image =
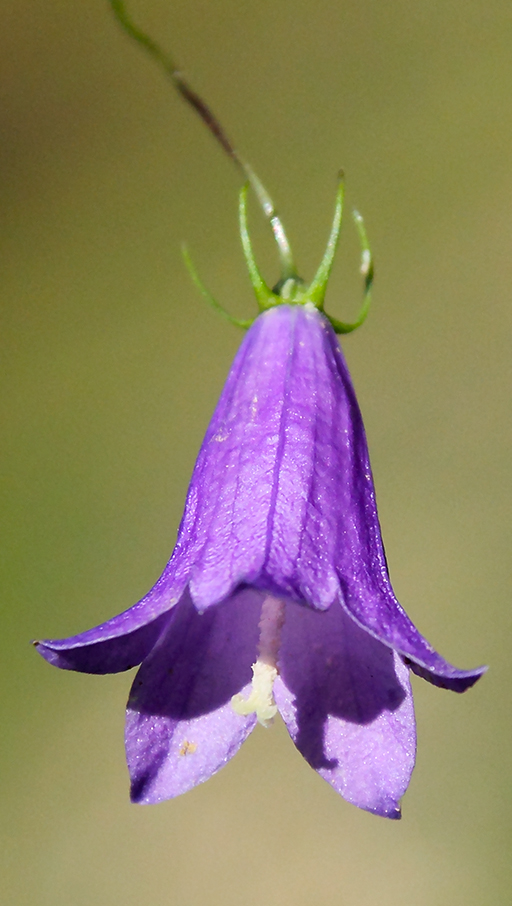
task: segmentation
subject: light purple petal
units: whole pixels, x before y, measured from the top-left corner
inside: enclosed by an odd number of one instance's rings
[[[415,720],[407,668],[398,655],[363,631],[345,613],[336,601],[327,612],[318,613],[291,603],[287,604],[279,662],[280,674],[274,688],[276,703],[295,744],[308,763],[348,801],[376,814],[392,818],[400,818],[399,800],[407,788],[415,759]]]
[[[126,727],[126,750],[132,785],[132,800],[141,803],[152,803],[176,796],[205,781],[232,757],[255,725],[255,715],[244,717],[235,713],[230,703],[231,697],[242,690],[249,692],[252,665],[257,658],[258,624],[261,608],[261,594],[246,589],[202,614],[198,613],[187,592],[175,610],[170,624],[136,676],[128,704]]]

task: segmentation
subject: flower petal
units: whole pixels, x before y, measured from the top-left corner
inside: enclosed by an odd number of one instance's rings
[[[336,366],[325,354],[330,328],[326,319],[311,307],[282,305],[261,315],[247,333],[236,358],[201,449],[193,475],[180,535],[186,532],[186,545],[198,552],[189,555],[194,564],[190,586],[193,600],[201,611],[228,594],[242,581],[275,594],[305,601],[320,609],[328,607],[340,592],[334,556],[345,509],[346,483],[339,471],[348,457],[346,431],[349,413]]]
[[[281,320],[288,328],[287,376],[283,391],[283,409],[280,428],[280,447],[276,467],[273,509],[269,515],[269,543],[263,579],[271,591],[304,601],[318,609],[328,608],[339,595],[339,581],[335,566],[335,550],[339,541],[341,524],[348,517],[346,502],[347,485],[342,469],[346,467],[348,414],[344,399],[337,372],[333,373],[326,350],[332,330],[326,318],[313,308],[298,306],[294,309],[277,311],[274,320]],[[275,326],[267,319],[267,346],[271,346]]]
[[[460,670],[441,657],[430,644],[419,632],[395,598],[388,579],[382,578],[382,585],[388,585],[388,589],[362,588],[355,595],[353,589],[357,583],[356,579],[350,588],[342,597],[343,606],[356,623],[377,639],[401,653],[405,662],[414,672],[434,685],[460,693],[472,686],[487,670],[486,665],[470,670]]]
[[[232,757],[255,725],[256,716],[241,717],[230,705],[231,696],[251,686],[251,666],[257,658],[258,624],[261,608],[261,594],[246,589],[203,614],[198,613],[187,591],[174,612],[172,620],[136,676],[128,703],[126,727],[126,752],[132,783],[132,800],[141,803],[152,803],[176,796],[205,781]]]
[[[413,704],[407,669],[398,655],[359,628],[336,601],[326,613],[317,613],[291,603],[287,604],[280,656],[280,674],[274,686],[275,701],[295,744],[308,763],[348,801],[376,814],[392,818],[400,818],[399,800],[407,788],[415,759],[415,726]]]
[[[163,628],[170,619],[169,614],[163,614],[150,623],[123,635],[114,635],[110,637],[111,625],[117,618],[91,630],[67,639],[57,640],[47,640],[34,643],[37,650],[49,663],[60,668],[93,674],[104,674],[124,671],[140,664],[154,646]]]
[[[396,599],[390,582],[381,536],[366,438],[361,415],[348,370],[336,337],[328,322],[316,313],[307,311],[298,313],[296,320],[292,373],[287,388],[285,437],[280,464],[278,485],[267,569],[275,579],[284,563],[289,574],[295,566],[296,592],[315,607],[328,606],[336,589],[341,586],[343,604],[351,617],[363,628],[406,657],[413,671],[436,685],[461,692],[475,683],[486,669],[460,670],[444,660],[418,631]],[[300,513],[295,512],[300,494],[308,503]],[[333,581],[332,572],[337,573],[337,581]]]
[[[190,585],[192,598],[200,610],[227,596],[241,581],[251,585],[262,573],[271,537],[271,518],[282,437],[282,422],[291,347],[290,316],[284,318],[276,308],[259,317],[247,333],[236,357],[203,443],[193,475],[182,528],[189,530],[189,543],[195,546],[198,553]],[[195,506],[193,515],[188,511],[192,502]]]
[[[151,590],[135,605],[105,622],[82,633],[64,639],[35,641],[34,645],[40,654],[50,663],[60,668],[98,674],[121,672],[141,663],[155,643],[162,628],[166,622],[165,615],[179,600],[186,585],[189,570],[182,561],[176,566],[175,561],[182,553],[178,544],[163,573]]]

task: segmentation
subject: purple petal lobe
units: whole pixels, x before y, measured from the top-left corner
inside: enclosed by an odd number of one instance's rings
[[[166,615],[179,600],[186,585],[190,567],[178,544],[162,575],[150,591],[135,605],[98,626],[77,635],[63,639],[38,641],[34,643],[38,651],[49,663],[60,668],[98,674],[120,672],[140,664],[152,648],[167,620]]]
[[[447,662],[436,654],[437,661],[434,665],[435,669],[428,669],[420,664],[406,657],[403,658],[405,664],[409,665],[415,674],[425,679],[433,685],[460,693],[464,692],[469,688],[487,671],[488,667],[484,666],[472,670],[466,671],[460,670]]]
[[[101,641],[89,641],[92,630],[64,640],[47,640],[35,643],[38,652],[51,664],[60,668],[94,674],[103,674],[121,672],[139,664],[150,652],[169,618],[169,614],[164,614],[147,625],[121,636],[108,637]]]
[[[472,670],[461,670],[452,665],[439,655],[426,639],[421,635],[395,598],[388,579],[386,576],[387,592],[383,588],[370,592],[367,588],[359,590],[359,594],[355,595],[352,589],[341,598],[343,605],[353,619],[373,636],[402,654],[404,662],[411,667],[412,671],[436,686],[460,693],[473,685],[486,671],[487,667],[483,666]],[[357,580],[352,584],[357,585]]]
[[[407,788],[415,759],[415,720],[407,668],[399,656],[358,627],[336,601],[326,613],[319,613],[291,603],[287,605],[280,655],[280,674],[274,688],[276,704],[298,749],[311,766],[349,802],[376,814],[392,818],[400,817],[399,800]]]
[[[245,590],[202,614],[198,613],[187,592],[173,612],[172,620],[136,676],[128,703],[126,727],[126,750],[132,785],[132,800],[141,803],[153,803],[184,793],[216,772],[234,755],[256,723],[255,715],[244,717],[235,713],[229,701],[233,695],[251,686],[251,666],[257,658],[258,624],[261,608],[261,594]]]

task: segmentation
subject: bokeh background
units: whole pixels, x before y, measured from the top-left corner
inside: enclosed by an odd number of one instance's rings
[[[239,247],[236,218],[238,175],[199,122],[142,52],[119,32],[104,0],[0,0],[0,149],[2,501],[1,589],[1,902],[14,906],[164,906],[176,902],[192,906],[302,906],[327,902],[342,906],[482,906],[511,903],[511,788],[510,425],[512,286],[512,9],[509,0],[257,0],[131,0],[130,9],[138,21],[170,49],[274,194],[305,278],[312,276],[327,239],[339,166],[348,176],[348,202],[364,212],[376,259],[374,308],[364,328],[343,341],[366,421],[386,546],[396,593],[425,635],[452,661],[465,668],[489,662],[490,674],[462,697],[434,688],[414,677],[419,737],[417,765],[399,822],[385,822],[344,803],[301,759],[281,725],[255,732],[234,760],[207,784],[172,802],[150,807],[130,806],[123,748],[123,714],[131,676],[91,677],[52,670],[30,647],[30,638],[68,635],[89,627],[134,603],[154,583],[171,552],[195,456],[241,336],[203,304],[182,265],[179,244],[187,239],[205,281],[235,314],[247,317],[255,310]],[[349,219],[328,299],[332,313],[347,320],[356,312],[360,290],[357,243]],[[272,241],[254,203],[251,214],[256,244],[269,283],[278,277]]]

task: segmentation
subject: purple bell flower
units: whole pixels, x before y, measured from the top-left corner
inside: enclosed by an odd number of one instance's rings
[[[396,600],[388,577],[363,422],[345,361],[322,303],[339,230],[342,196],[340,191],[333,233],[321,268],[308,290],[291,277],[282,284],[279,295],[261,286],[246,231],[244,194],[241,206],[242,237],[254,284],[264,311],[250,327],[235,359],[197,459],[175,548],[161,578],[140,602],[102,625],[68,639],[36,643],[40,654],[56,667],[92,673],[121,672],[141,663],[129,697],[126,726],[126,748],[134,802],[154,803],[183,793],[212,776],[233,756],[258,721],[266,726],[279,711],[294,742],[308,763],[349,802],[381,816],[400,818],[399,801],[407,787],[415,760],[415,725],[409,670],[437,685],[460,693],[475,683],[485,668],[461,671],[444,660],[420,634]],[[363,243],[363,265],[369,288],[371,263],[362,226],[358,220]],[[339,331],[351,328],[334,322]]]

